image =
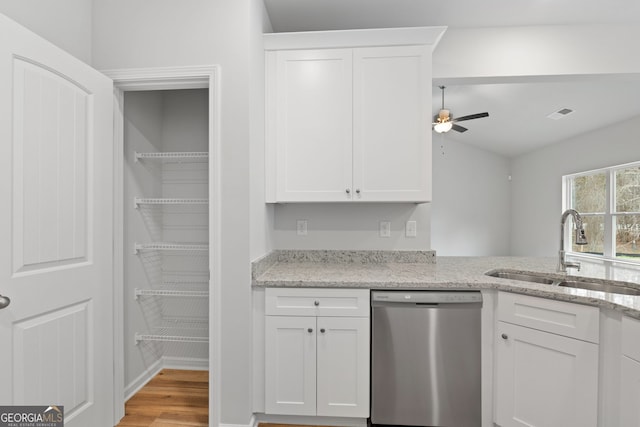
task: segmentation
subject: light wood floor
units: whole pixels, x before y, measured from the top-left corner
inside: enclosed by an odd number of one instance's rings
[[[208,371],[195,371],[164,369],[129,400],[125,403],[125,416],[116,427],[208,427]]]

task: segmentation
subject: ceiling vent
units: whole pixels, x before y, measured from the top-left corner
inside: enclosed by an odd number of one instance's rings
[[[574,111],[568,108],[563,108],[546,116],[548,118],[554,120],[558,120],[565,117],[570,114]]]

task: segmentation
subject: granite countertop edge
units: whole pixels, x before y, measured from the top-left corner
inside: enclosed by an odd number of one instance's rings
[[[568,288],[491,277],[484,274],[495,269],[548,275],[560,278],[565,276],[555,272],[556,258],[538,257],[436,257],[433,251],[422,251],[416,259],[410,252],[394,251],[395,255],[388,254],[362,258],[362,250],[354,257],[345,254],[350,251],[317,251],[311,256],[307,256],[310,251],[274,251],[252,263],[252,287],[257,288],[284,287],[392,289],[456,289],[499,290],[563,301],[585,304],[614,310],[633,318],[640,319],[640,296],[631,296]],[[567,276],[610,283],[614,281],[591,276],[587,272],[578,276]],[[630,284],[640,287],[635,281]],[[336,253],[342,254],[335,259]]]

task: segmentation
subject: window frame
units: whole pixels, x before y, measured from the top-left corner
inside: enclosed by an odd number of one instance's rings
[[[640,214],[636,212],[616,212],[616,172],[620,170],[632,168],[640,168],[640,161],[628,163],[566,175],[562,175],[562,211],[573,208],[573,188],[572,183],[575,178],[593,175],[604,174],[606,178],[605,189],[605,212],[594,212],[586,213],[578,212],[585,218],[592,216],[603,216],[604,230],[603,251],[603,255],[589,254],[573,251],[572,231],[570,227],[565,227],[564,234],[565,242],[569,242],[565,250],[567,254],[577,257],[594,258],[617,263],[632,264],[630,265],[640,266],[640,257],[637,261],[626,259],[616,258],[616,220],[618,216],[632,215],[636,215]]]

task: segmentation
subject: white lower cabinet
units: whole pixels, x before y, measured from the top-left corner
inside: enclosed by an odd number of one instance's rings
[[[640,426],[640,325],[640,321],[627,317],[623,317],[622,322],[622,351],[620,369],[621,376],[620,391],[620,427],[635,427]]]
[[[635,427],[640,426],[640,362],[623,355],[621,358],[621,372],[620,405],[620,427]]]
[[[508,294],[504,299],[499,295],[495,350],[495,370],[496,374],[495,395],[496,408],[495,423],[502,427],[526,426],[531,427],[596,427],[598,402],[598,361],[599,347],[596,343],[545,331],[543,326],[537,329],[506,322],[501,319],[525,318],[525,322],[534,321],[540,325],[547,323],[557,327],[559,317],[571,324],[586,324],[584,336],[597,336],[598,308],[589,307],[521,295]]]
[[[360,304],[368,303],[368,290],[348,290],[345,295],[339,289],[328,293],[324,289],[314,298],[312,289],[294,289],[291,295],[284,289],[267,289],[267,301],[265,327],[265,413],[270,414],[368,418],[369,414],[369,389],[370,331],[368,308],[365,315]],[[343,306],[341,315],[336,315],[336,306],[325,307],[325,301],[335,302],[341,300],[355,302],[353,307]],[[291,298],[297,302],[284,307],[268,301],[287,300]],[[287,312],[305,313],[308,308],[308,315],[286,315]],[[307,308],[306,300],[312,302]],[[323,315],[323,310],[330,315]]]

